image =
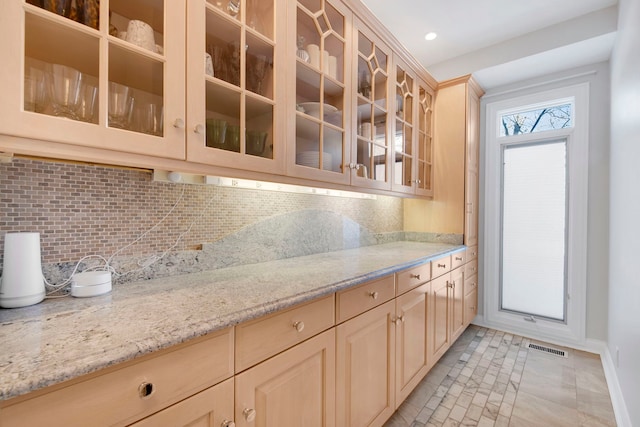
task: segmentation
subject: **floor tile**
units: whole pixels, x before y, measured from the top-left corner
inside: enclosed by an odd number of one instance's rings
[[[460,426],[515,427],[615,426],[615,419],[601,362],[599,356],[584,352],[551,345],[567,352],[568,357],[564,358],[527,348],[529,342],[548,345],[519,336],[471,325],[467,329],[410,395],[384,426],[389,427],[456,427]]]

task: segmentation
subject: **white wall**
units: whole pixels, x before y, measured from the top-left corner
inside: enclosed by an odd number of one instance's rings
[[[586,338],[607,341],[608,293],[608,231],[609,219],[608,215],[609,187],[609,101],[610,97],[609,84],[609,63],[599,63],[562,72],[491,89],[486,93],[481,102],[481,164],[484,164],[485,140],[486,104],[511,98],[584,82],[589,82],[590,87],[589,106],[589,181],[588,206],[587,303]],[[480,200],[484,200],[484,174],[481,174],[480,191]],[[480,211],[480,233],[484,228],[484,219],[482,205]],[[478,297],[484,298],[484,293]],[[482,283],[480,291],[484,288]]]
[[[640,339],[640,277],[638,273],[638,257],[640,250],[640,40],[640,2],[636,0],[620,0],[618,36],[611,61],[611,134],[610,217],[609,327],[608,334],[609,347],[615,366],[616,362],[616,350],[619,349],[617,376],[632,425],[640,427]]]

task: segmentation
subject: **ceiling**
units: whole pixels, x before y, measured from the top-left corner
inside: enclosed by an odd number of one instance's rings
[[[471,73],[485,90],[514,82],[576,67],[608,60],[614,43],[617,26],[617,0],[539,0],[533,1],[510,0],[361,0],[430,73],[436,80],[442,81]],[[429,42],[424,39],[425,33],[435,31],[439,37]]]

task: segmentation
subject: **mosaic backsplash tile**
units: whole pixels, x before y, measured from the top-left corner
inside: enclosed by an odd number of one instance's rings
[[[60,274],[86,255],[97,254],[108,258],[114,256],[114,264],[129,270],[138,270],[131,277],[166,275],[178,270],[199,269],[342,249],[400,239],[403,227],[403,206],[401,198],[378,196],[376,200],[343,198],[313,195],[154,182],[149,171],[23,159],[15,159],[10,163],[0,164],[0,263],[2,257],[5,232],[40,231],[42,258],[45,272],[63,267]],[[141,267],[167,251],[168,255],[152,269]]]

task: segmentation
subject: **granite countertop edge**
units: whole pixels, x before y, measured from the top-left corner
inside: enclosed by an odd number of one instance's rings
[[[39,305],[18,309],[0,310],[0,339],[5,347],[0,357],[0,402],[149,354],[231,326],[419,265],[446,253],[464,250],[466,246],[435,243],[395,242],[386,244],[221,269],[114,286],[111,294],[90,298],[67,298],[60,300],[47,300]],[[327,272],[323,277],[313,276],[314,271]]]

